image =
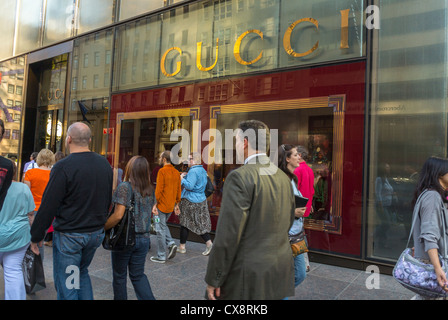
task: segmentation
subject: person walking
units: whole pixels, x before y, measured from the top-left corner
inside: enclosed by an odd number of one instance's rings
[[[278,159],[278,166],[291,180],[293,195],[303,196],[297,188],[297,176],[293,172],[299,165],[299,155],[296,147],[288,144],[284,144],[279,148]],[[306,276],[306,267],[304,255],[301,254],[294,257],[295,279],[294,283],[296,288],[301,283],[302,283]],[[304,207],[295,209],[295,217],[293,225],[289,231],[289,236],[293,236],[298,234],[303,231],[303,216],[308,208]]]
[[[30,189],[22,183],[13,181],[9,188],[2,208],[0,212],[0,265],[2,265],[4,272],[5,296],[5,300],[26,300],[26,292],[24,278],[22,268],[22,264],[25,254],[30,242],[30,226],[34,212],[35,204]],[[14,162],[9,160],[13,165],[13,176],[16,176],[16,167]]]
[[[36,162],[36,159],[38,155],[38,152],[33,152],[30,156],[30,161],[26,163],[25,163],[23,171],[22,180],[23,181],[25,177],[25,173],[30,169],[37,168],[38,166]]]
[[[212,242],[210,237],[211,225],[210,215],[208,209],[207,199],[204,192],[207,182],[207,173],[201,164],[201,157],[200,153],[194,152],[188,156],[188,164],[189,168],[188,173],[181,174],[181,185],[183,188],[181,194],[179,221],[180,221],[180,244],[177,251],[180,253],[186,253],[185,247],[188,236],[190,230],[195,233],[201,236],[206,244],[206,248],[202,255],[209,255],[212,248]]]
[[[155,300],[152,290],[147,277],[144,272],[147,252],[149,251],[150,243],[151,212],[155,202],[154,188],[150,178],[150,169],[148,161],[143,156],[133,156],[125,167],[124,180],[117,188],[114,193],[112,201],[115,205],[114,212],[108,219],[105,225],[105,230],[109,230],[120,222],[126,210],[134,196],[134,212],[136,239],[135,246],[130,249],[122,251],[112,251],[111,254],[113,273],[113,288],[115,300],[127,300],[127,274],[129,269],[129,277],[133,285],[136,295],[139,300]]]
[[[48,230],[46,235],[44,239],[44,245],[51,247],[53,242],[53,230],[54,232],[53,226],[50,226],[49,230]],[[57,151],[54,155],[55,159],[55,163],[63,159],[67,155],[61,151]]]
[[[447,208],[448,184],[448,160],[436,157],[431,157],[427,159],[422,168],[416,188],[413,203],[413,207],[418,206],[418,210],[414,210],[415,217],[414,215],[415,222],[413,230],[414,250],[414,257],[427,263],[431,263],[434,267],[439,285],[448,291],[448,283],[447,276],[441,266],[438,254],[443,255],[445,248],[447,248],[447,235],[443,233],[443,225],[448,226],[448,212]],[[419,295],[415,295],[412,300],[427,300],[430,298]]]
[[[307,209],[303,217],[308,217],[313,211],[312,202],[315,190],[314,189],[314,175],[313,171],[306,162],[308,158],[308,152],[306,148],[302,146],[296,146],[299,157],[299,165],[294,171],[294,173],[297,177],[297,188],[301,193],[303,197],[308,198],[308,202],[306,206]],[[304,255],[307,273],[310,269],[310,266],[307,252]]]
[[[40,206],[42,199],[43,194],[50,178],[50,172],[51,168],[55,161],[55,157],[52,151],[48,149],[42,149],[38,154],[36,158],[37,168],[33,168],[26,171],[25,176],[23,181],[30,189],[33,196],[34,201],[35,205],[35,214],[36,214]],[[43,262],[44,256],[44,247],[39,247],[41,257]],[[51,225],[47,232],[53,232],[53,228]]]
[[[104,236],[104,228],[111,202],[112,195],[113,173],[109,163],[105,158],[90,150],[89,145],[91,141],[91,129],[85,124],[77,121],[68,128],[65,144],[67,150],[71,153],[67,157],[57,162],[53,167],[50,173],[50,179],[43,195],[42,201],[31,229],[31,248],[35,254],[39,254],[37,244],[43,240],[46,231],[54,220],[53,259],[53,269],[54,281],[58,300],[93,300],[93,293],[88,269],[96,250],[102,243]]]
[[[220,299],[238,300],[283,299],[294,295],[294,264],[288,234],[294,220],[295,202],[290,180],[284,172],[271,163],[267,155],[270,138],[269,129],[262,121],[248,120],[239,123],[236,136],[236,153],[240,163],[244,162],[243,166],[231,172],[227,177],[224,184],[223,195],[214,243],[210,254],[205,277],[206,286],[206,298],[211,300]],[[263,129],[266,134],[264,138],[260,133]]]
[[[159,164],[161,168],[158,172],[155,192],[156,202],[152,211],[155,217],[160,219],[159,228],[156,227],[156,232],[158,247],[157,252],[157,256],[151,256],[150,261],[158,263],[165,263],[167,259],[171,259],[176,255],[177,247],[171,235],[167,222],[173,210],[178,214],[180,210],[179,208],[179,204],[181,197],[181,180],[179,171],[177,171],[171,163],[170,151],[163,151],[159,158]],[[166,255],[167,248],[168,246],[168,255]]]

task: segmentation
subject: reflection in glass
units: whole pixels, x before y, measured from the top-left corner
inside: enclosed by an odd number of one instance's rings
[[[154,0],[150,1],[144,0],[120,0],[120,10],[119,19],[120,21],[152,11],[158,9],[162,8],[164,3],[163,0]]]
[[[97,33],[92,36],[85,36],[74,41],[73,57],[74,61],[71,74],[72,78],[71,93],[71,104],[69,108],[68,125],[78,121],[83,121],[91,127],[92,134],[97,139],[92,138],[92,151],[105,155],[109,132],[107,122],[108,111],[110,106],[109,102],[111,63],[108,59],[112,50],[113,40],[113,34],[111,28]]]
[[[44,29],[43,38],[43,46],[45,46],[68,38],[72,35],[72,31],[75,23],[74,19],[75,11],[76,0],[46,0],[46,9]]]
[[[369,188],[368,201],[368,238],[367,257],[396,261],[406,245],[409,234],[413,210],[411,203],[416,186],[416,177],[425,160],[432,155],[446,157],[447,115],[446,89],[447,85],[447,41],[446,34],[447,6],[446,2],[439,2],[430,8],[423,8],[417,3],[401,0],[386,0],[381,2],[381,12],[388,12],[402,5],[406,5],[406,12],[381,21],[381,32],[374,32],[372,41],[377,44],[372,54],[372,61],[376,61],[372,74],[372,100],[371,104],[370,157],[368,165]],[[391,202],[390,195],[383,200],[385,190],[394,195]],[[383,175],[387,163],[388,173]],[[402,39],[399,43],[395,39]]]
[[[14,33],[16,12],[16,0],[2,0],[0,3],[0,11],[2,14],[2,19],[0,19],[0,31],[1,29],[0,38],[0,42],[2,45],[0,52],[0,59],[4,59],[12,56],[13,54]]]
[[[93,1],[89,0],[79,0],[79,12],[78,14],[79,18],[77,34],[81,34],[113,23],[115,16],[115,4],[117,0],[97,0]]]
[[[17,26],[17,33],[15,49],[15,54],[22,53],[34,50],[40,46],[40,38],[42,27],[43,5],[43,0],[19,0],[19,22]]]
[[[17,162],[19,150],[19,143],[21,136],[21,124],[23,105],[23,89],[25,81],[25,76],[24,72],[25,66],[25,57],[18,57],[0,63],[0,71],[2,84],[7,82],[8,86],[0,85],[0,118],[4,121],[5,127],[5,135],[1,143],[1,155],[10,158]]]
[[[160,153],[166,150],[170,150],[182,140],[172,141],[170,136],[173,131],[177,129],[183,129],[190,131],[191,122],[190,117],[180,116],[173,116],[168,118],[166,117],[123,120],[121,123],[121,129],[119,139],[118,171],[123,170],[127,163],[134,155],[140,155],[146,158],[150,164],[150,168],[154,172],[151,178],[154,184],[156,180],[156,173],[159,166],[158,161]],[[182,162],[178,164],[174,163],[172,164],[181,172],[185,170],[185,166]],[[180,150],[179,157],[182,157],[183,150]]]
[[[252,119],[259,120],[267,124],[270,130],[278,130],[278,146],[282,144],[300,145],[307,149],[309,156],[306,163],[312,168],[314,175],[314,198],[311,200],[316,210],[307,219],[331,221],[332,192],[331,175],[332,171],[333,133],[333,110],[329,108],[308,108],[300,109],[276,111],[254,112],[227,114],[219,114],[217,120],[217,130],[223,133],[223,140],[225,130],[230,129],[235,130],[240,121]],[[211,211],[211,215],[218,215],[222,196],[223,187],[226,178],[229,173],[240,166],[236,160],[235,147],[227,150],[223,141],[223,149],[215,151],[214,163],[211,173],[214,177],[214,183],[216,187],[216,191],[213,195]],[[277,149],[271,148],[270,158],[274,160]],[[270,141],[272,146],[277,146],[275,142]]]

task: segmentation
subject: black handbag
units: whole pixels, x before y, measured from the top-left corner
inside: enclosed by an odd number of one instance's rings
[[[131,199],[126,208],[123,216],[120,222],[114,227],[106,231],[105,232],[105,236],[102,244],[104,249],[109,250],[118,251],[122,251],[132,247],[135,245],[135,220],[134,215],[135,197],[132,188],[131,184],[129,183],[131,194]],[[115,204],[108,216],[109,218],[113,213],[115,208]]]
[[[212,195],[215,189],[214,188],[213,183],[212,183],[210,178],[207,175],[207,182],[204,193],[207,198],[211,195]]]

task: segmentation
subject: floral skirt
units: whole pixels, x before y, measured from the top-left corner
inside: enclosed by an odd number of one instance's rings
[[[200,203],[193,203],[186,199],[182,197],[180,204],[180,212],[179,218],[180,224],[188,229],[198,235],[202,235],[211,231],[211,222],[209,213],[208,208],[207,199]]]

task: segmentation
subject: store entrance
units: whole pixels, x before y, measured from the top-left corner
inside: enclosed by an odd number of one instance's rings
[[[64,110],[65,100],[65,91],[66,83],[68,54],[63,54],[53,58],[29,64],[27,92],[27,104],[26,108],[23,145],[22,153],[25,157],[35,151],[39,151],[44,148],[50,149],[52,152],[62,151],[63,147]]]

